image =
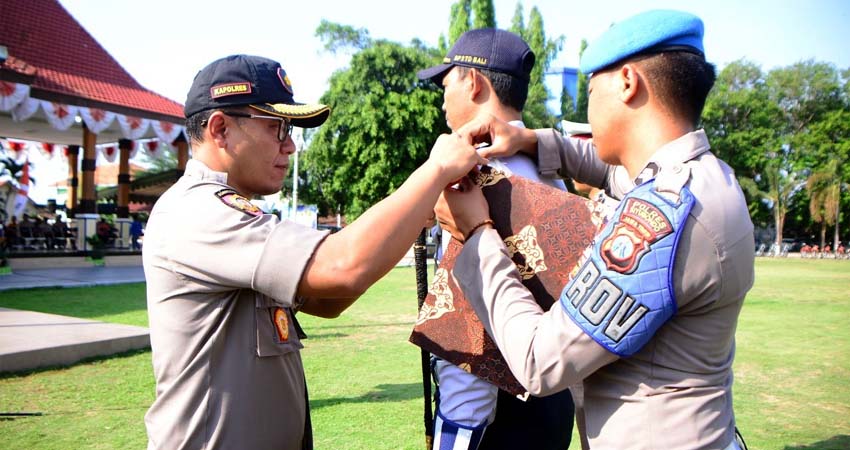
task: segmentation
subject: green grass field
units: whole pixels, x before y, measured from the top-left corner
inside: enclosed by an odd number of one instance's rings
[[[758,259],[756,284],[744,307],[738,327],[734,393],[737,420],[751,450],[849,449],[850,441],[850,261],[782,259]],[[417,312],[413,269],[394,269],[339,319],[301,318],[308,335],[303,354],[311,395],[312,413],[317,449],[423,449],[421,384],[418,348],[406,342]],[[0,419],[0,449],[118,449],[145,448],[146,442],[143,417],[155,394],[149,352],[144,351],[81,363],[74,366],[0,377],[0,412],[42,412],[42,416]],[[0,305],[134,325],[147,325],[143,284],[75,289],[46,289],[2,292]],[[580,448],[575,439],[572,448]]]

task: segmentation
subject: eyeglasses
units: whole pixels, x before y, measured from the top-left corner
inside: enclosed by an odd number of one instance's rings
[[[226,115],[234,117],[239,117],[257,119],[265,119],[276,120],[280,122],[278,130],[278,137],[279,141],[283,142],[292,134],[293,126],[290,120],[288,119],[275,116],[261,115],[230,111],[221,111]]]

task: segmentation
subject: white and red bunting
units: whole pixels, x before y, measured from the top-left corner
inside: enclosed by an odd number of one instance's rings
[[[159,140],[165,143],[172,143],[178,136],[183,131],[184,127],[169,122],[157,121],[152,121],[151,125]]]
[[[51,159],[59,155],[63,154],[62,147],[61,145],[57,145],[52,143],[42,142],[40,148],[41,152],[46,156]]]
[[[136,140],[143,138],[152,128],[157,138],[164,143],[171,143],[184,131],[184,127],[173,123],[124,115],[97,108],[91,108],[55,103],[30,97],[30,86],[23,84],[0,81],[0,111],[11,112],[12,119],[17,122],[26,121],[42,109],[49,124],[56,129],[63,131],[69,129],[77,120],[77,114],[92,133],[99,134],[111,126],[117,118],[123,139]]]
[[[60,104],[47,101],[41,101],[41,105],[48,122],[54,128],[60,130],[66,130],[74,124],[79,108],[78,106]]]
[[[15,152],[15,157],[16,159],[20,158],[20,153],[29,147],[27,142],[16,141],[10,140],[5,140],[5,146],[6,148]]]
[[[100,147],[101,152],[105,159],[110,163],[114,163],[120,151],[117,145],[107,145]]]
[[[153,159],[158,159],[164,155],[167,149],[167,145],[162,145],[162,143],[157,140],[149,140],[143,144],[144,150],[147,156]]]
[[[27,120],[37,112],[41,106],[41,100],[28,97],[12,109],[12,117],[15,122],[22,122]]]
[[[131,141],[129,158],[131,159],[135,158],[138,153],[140,146],[137,141]]]
[[[110,126],[113,122],[115,120],[116,114],[112,112],[96,108],[89,108],[81,107],[79,111],[82,119],[90,131],[95,134],[99,134]]]
[[[118,114],[117,119],[123,135],[125,139],[135,140],[143,137],[148,130],[150,124],[150,120],[133,116],[126,116]]]
[[[0,110],[5,111],[10,111],[23,101],[29,97],[30,87],[23,84],[0,81]]]

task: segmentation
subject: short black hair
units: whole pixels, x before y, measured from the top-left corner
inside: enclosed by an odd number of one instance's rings
[[[475,68],[490,81],[496,95],[499,100],[503,105],[511,107],[520,112],[522,112],[528,96],[528,82],[508,74],[485,69]],[[459,70],[459,76],[463,77],[472,69],[464,66],[457,66]]]
[[[249,105],[238,105],[231,107],[219,108],[201,111],[193,115],[186,119],[186,132],[190,140],[193,142],[199,143],[203,141],[203,130],[208,124],[208,120],[213,113],[217,111],[221,111],[226,113],[231,112],[241,112],[245,114],[244,107]],[[237,117],[236,120],[241,119],[244,117]]]
[[[671,113],[688,118],[694,125],[698,124],[708,95],[713,86],[716,79],[716,73],[714,65],[707,62],[703,56],[694,53],[681,51],[673,51],[650,55],[634,60],[644,69],[658,99]]]
[[[203,141],[203,130],[206,126],[208,119],[215,110],[205,110],[194,114],[186,118],[186,132],[191,142],[199,143]]]

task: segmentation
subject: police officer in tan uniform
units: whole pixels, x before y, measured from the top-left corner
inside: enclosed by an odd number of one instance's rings
[[[263,213],[249,201],[250,197],[278,192],[288,171],[289,157],[296,149],[290,135],[292,126],[315,127],[325,122],[330,110],[325,105],[296,104],[289,79],[279,63],[261,57],[236,55],[216,60],[198,73],[186,101],[187,130],[194,152],[183,177],[160,198],[149,217],[143,254],[157,399],[145,416],[150,449],[299,449],[312,447],[305,379],[299,351],[302,347],[294,319],[296,311],[334,318],[401,259],[430,215],[442,188],[484,161],[470,143],[449,135],[439,137],[430,157],[397,191],[333,236]]]
[[[532,394],[545,395],[582,382],[584,408],[578,421],[584,444],[593,449],[737,449],[732,394],[735,327],[742,304],[754,278],[753,229],[743,194],[731,169],[712,154],[704,131],[696,126],[715,77],[714,67],[704,60],[702,20],[685,12],[658,10],[636,15],[614,25],[585,50],[580,69],[590,75],[588,117],[593,130],[593,143],[560,136],[552,130],[530,131],[511,127],[491,117],[484,117],[459,132],[494,141],[487,157],[503,155],[519,149],[537,157],[542,173],[572,177],[621,199],[619,206],[586,251],[556,304],[545,314],[525,289],[500,237],[489,225],[477,226],[488,217],[486,202],[478,189],[467,183],[463,191],[447,190],[436,210],[444,228],[466,241],[453,273],[518,379]]]

